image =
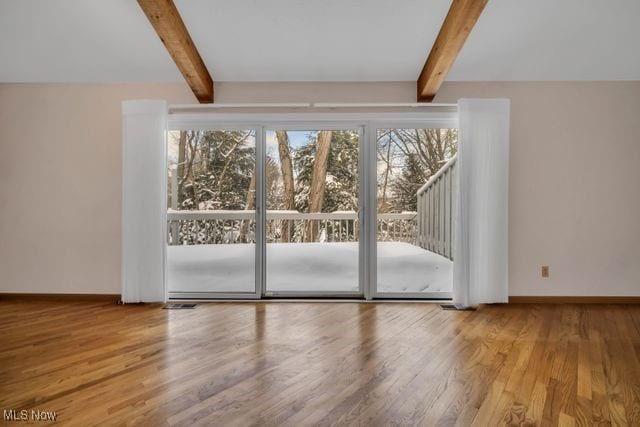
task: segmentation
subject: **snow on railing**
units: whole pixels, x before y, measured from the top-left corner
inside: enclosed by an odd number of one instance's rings
[[[377,241],[389,241],[404,242],[412,244],[416,244],[417,236],[417,226],[416,222],[417,216],[417,212],[405,212],[399,213],[377,213]]]
[[[167,213],[168,229],[168,241],[169,245],[232,243],[255,243],[255,210],[214,210],[182,211],[169,209]],[[268,243],[285,242],[353,242],[358,240],[359,232],[359,222],[358,213],[354,211],[343,211],[312,213],[303,213],[295,211],[267,210],[266,217],[266,237]],[[415,242],[417,212],[405,212],[401,213],[378,213],[378,240]]]
[[[455,187],[457,155],[453,157],[417,191],[417,210],[418,214],[417,227],[417,243],[420,247],[439,254],[453,261],[453,192]]]

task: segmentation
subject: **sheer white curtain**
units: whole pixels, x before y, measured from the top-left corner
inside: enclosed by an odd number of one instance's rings
[[[122,154],[123,158],[122,241],[122,301],[126,303],[149,302],[161,302],[165,300],[164,280],[165,276],[164,268],[166,225],[165,215],[166,209],[166,151],[167,105],[165,101],[142,101],[124,101],[122,105],[123,121],[123,135]]]
[[[456,193],[453,303],[460,307],[484,303],[508,303],[508,194],[510,101],[506,99],[462,99],[458,101],[459,121],[459,142],[457,166],[457,189]]]

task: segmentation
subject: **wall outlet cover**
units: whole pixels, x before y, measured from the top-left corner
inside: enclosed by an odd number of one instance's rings
[[[542,266],[541,269],[541,276],[544,278],[548,278],[549,276],[549,266]]]

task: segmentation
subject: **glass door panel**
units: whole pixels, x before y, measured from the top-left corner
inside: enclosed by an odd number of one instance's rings
[[[375,296],[411,298],[451,298],[453,274],[453,246],[452,197],[458,136],[457,129],[395,129],[378,129],[376,133],[377,203],[376,237],[377,277]]]
[[[361,295],[360,276],[360,229],[359,214],[360,192],[360,129],[348,130],[270,130],[266,132],[265,196],[266,204],[266,283],[265,294],[270,295]]]
[[[259,181],[256,166],[256,130],[177,130],[168,132],[168,145],[167,284],[170,297],[185,297],[258,296],[256,282],[256,189]]]

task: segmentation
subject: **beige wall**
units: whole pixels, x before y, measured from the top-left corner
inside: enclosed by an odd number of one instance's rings
[[[0,291],[46,293],[120,293],[121,159],[121,100],[143,98],[166,98],[173,102],[194,102],[194,98],[183,84],[166,85],[0,85],[0,199],[3,203],[0,218]]]
[[[435,102],[450,102],[462,97],[507,97],[512,99],[510,197],[510,295],[640,295],[640,82],[446,83]],[[0,85],[0,198],[3,208],[0,218],[0,292],[23,292],[118,293],[120,289],[120,264],[121,134],[120,103],[122,99],[163,98],[172,103],[193,103],[194,98],[183,84],[157,85]],[[392,83],[221,83],[216,85],[217,102],[371,101],[388,102],[414,102],[415,87],[412,82]],[[551,278],[541,280],[538,267],[543,264],[551,265]]]
[[[510,189],[509,240],[510,295],[640,295],[640,82],[549,83],[462,83],[446,84],[436,101],[449,101],[464,97],[511,97]],[[550,265],[550,276],[547,280],[540,277],[540,265]]]

